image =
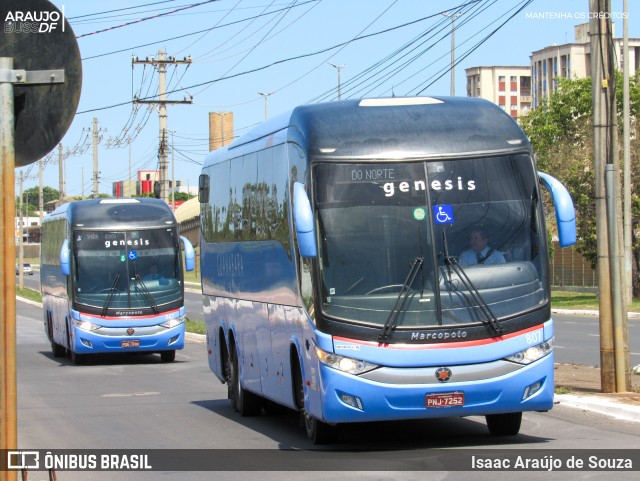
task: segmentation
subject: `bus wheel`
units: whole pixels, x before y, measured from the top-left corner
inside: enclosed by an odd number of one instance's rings
[[[56,343],[55,343],[52,339],[51,344],[52,353],[55,358],[58,358],[65,357],[66,352],[65,348]]]
[[[161,357],[161,361],[166,363],[175,361],[176,351],[174,350],[169,350],[167,351],[161,351],[160,355]]]
[[[514,413],[510,413],[487,415],[486,417],[487,427],[492,435],[501,436],[510,436],[517,435],[520,429],[522,417],[522,412],[518,412]]]
[[[231,379],[231,402],[234,409],[239,412],[242,417],[253,416],[259,414],[261,409],[261,398],[255,394],[246,390],[241,386],[241,382],[239,378],[239,366],[237,353],[235,349],[233,349],[233,355],[231,365],[231,371],[230,375]]]
[[[84,361],[84,356],[75,352],[72,348],[68,328],[66,334],[67,338],[67,345],[69,346],[67,350],[70,359],[72,363],[77,364],[82,364]]]
[[[54,340],[53,333],[53,329],[51,320],[50,319],[47,321],[49,337],[53,356],[56,358],[65,357],[66,351],[64,347],[58,344]]]
[[[314,445],[326,444],[332,440],[333,436],[333,427],[315,418],[306,412],[304,397],[304,386],[302,379],[301,368],[296,364],[293,365],[294,386],[296,397],[296,403],[299,410],[301,424],[305,429],[307,435]]]
[[[75,365],[83,364],[85,360],[85,356],[81,354],[77,353],[71,349],[68,350],[70,359]]]

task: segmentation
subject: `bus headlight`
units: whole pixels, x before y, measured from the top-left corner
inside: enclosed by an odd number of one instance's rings
[[[364,361],[346,357],[331,353],[329,353],[315,346],[315,353],[319,360],[325,365],[334,369],[347,373],[357,375],[370,371],[378,367],[378,365]]]
[[[160,324],[159,325],[168,329],[173,328],[180,325],[180,324],[184,323],[184,317],[176,317],[178,318],[171,319],[164,322]]]
[[[74,319],[73,318],[73,322],[75,326],[82,330],[87,331],[94,331],[98,329],[102,326],[96,325],[88,321],[85,321]]]
[[[526,365],[536,361],[549,354],[553,350],[552,339],[551,339],[534,346],[530,347],[505,358],[507,360]]]

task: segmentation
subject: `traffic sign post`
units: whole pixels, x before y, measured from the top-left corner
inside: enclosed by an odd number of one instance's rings
[[[2,190],[0,197],[0,211],[2,218],[0,229],[0,253],[3,257],[3,269],[0,280],[0,450],[17,449],[16,327],[16,290],[14,270],[15,250],[15,167],[31,164],[51,151],[62,138],[73,120],[79,102],[81,82],[81,62],[75,35],[61,12],[47,0],[3,0],[0,13],[4,22],[0,50],[0,183]],[[16,472],[0,472],[0,481],[14,481]],[[41,12],[34,17],[43,21],[24,21],[23,12]]]
[[[3,271],[0,280],[0,333],[2,345],[0,364],[0,415],[4,421],[0,423],[0,449],[17,449],[17,435],[15,347],[15,278],[13,264],[15,257],[15,240],[13,234],[15,219],[15,208],[14,189],[15,177],[14,120],[13,85],[2,74],[13,69],[13,59],[0,56],[0,183],[3,187],[0,199],[0,210],[2,214],[2,226],[0,240],[3,246]],[[7,473],[8,479],[15,473]]]

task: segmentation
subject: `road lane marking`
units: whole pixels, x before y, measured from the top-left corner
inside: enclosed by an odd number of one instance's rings
[[[151,396],[160,395],[160,392],[137,392],[133,393],[110,393],[101,395],[101,397],[109,398],[124,397],[145,396]]]

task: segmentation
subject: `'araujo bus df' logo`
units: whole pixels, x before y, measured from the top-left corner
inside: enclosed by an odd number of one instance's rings
[[[4,33],[48,33],[58,30],[65,31],[65,25],[64,6],[62,6],[62,13],[55,10],[48,11],[44,10],[38,11],[8,11],[5,17],[3,29]]]

